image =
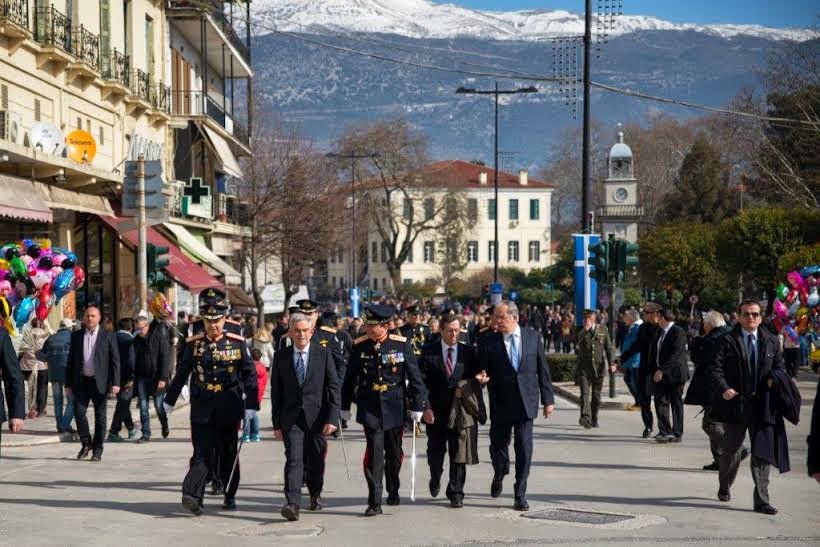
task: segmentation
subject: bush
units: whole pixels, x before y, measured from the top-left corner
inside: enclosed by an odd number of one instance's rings
[[[552,382],[570,382],[575,380],[575,376],[577,363],[577,356],[574,354],[548,354],[547,359]]]

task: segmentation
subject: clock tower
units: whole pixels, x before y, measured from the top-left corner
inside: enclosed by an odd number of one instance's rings
[[[608,176],[604,181],[605,205],[598,208],[598,220],[601,226],[602,237],[607,238],[609,234],[614,234],[617,238],[626,240],[634,243],[638,238],[638,222],[643,212],[637,203],[637,180],[634,175],[634,159],[630,147],[624,143],[624,135],[620,124],[618,124],[617,142],[612,146],[608,156]]]

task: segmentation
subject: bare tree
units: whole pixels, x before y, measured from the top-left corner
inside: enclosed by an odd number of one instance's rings
[[[451,192],[442,198],[444,202],[444,218],[441,226],[437,231],[437,260],[441,273],[441,281],[446,293],[450,294],[452,284],[465,269],[468,263],[468,237],[472,233],[475,219],[471,219],[466,199],[461,195]]]

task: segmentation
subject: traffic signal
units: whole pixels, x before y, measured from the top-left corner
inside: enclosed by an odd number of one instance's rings
[[[148,242],[147,247],[147,277],[148,285],[161,287],[169,282],[169,278],[162,270],[168,267],[170,261],[167,256],[169,252],[169,247],[165,246],[157,246]]]
[[[600,284],[606,284],[608,275],[608,269],[611,265],[610,260],[610,252],[611,242],[605,240],[588,246],[589,256],[588,262],[591,268],[590,273],[590,277],[594,279]]]
[[[637,254],[639,250],[639,245],[635,243],[631,243],[623,240],[617,240],[616,253],[617,257],[615,262],[616,266],[615,269],[618,282],[623,281],[626,272],[629,267],[633,267],[638,265],[639,261]]]

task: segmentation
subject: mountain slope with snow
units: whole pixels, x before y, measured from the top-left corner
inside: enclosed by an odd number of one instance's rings
[[[450,4],[440,4],[425,0],[255,0],[251,5],[257,34],[265,34],[272,29],[294,32],[321,32],[326,31],[394,34],[411,38],[478,38],[482,39],[539,41],[561,36],[583,35],[584,19],[582,14],[560,10],[535,10],[500,12],[473,10]],[[771,28],[758,25],[721,24],[717,25],[679,24],[649,16],[635,15],[624,15],[614,18],[614,28],[607,33],[616,36],[642,31],[661,30],[694,31],[727,38],[743,35],[769,39],[802,41],[818,37],[818,32],[805,28]],[[598,25],[594,18],[593,29]]]

